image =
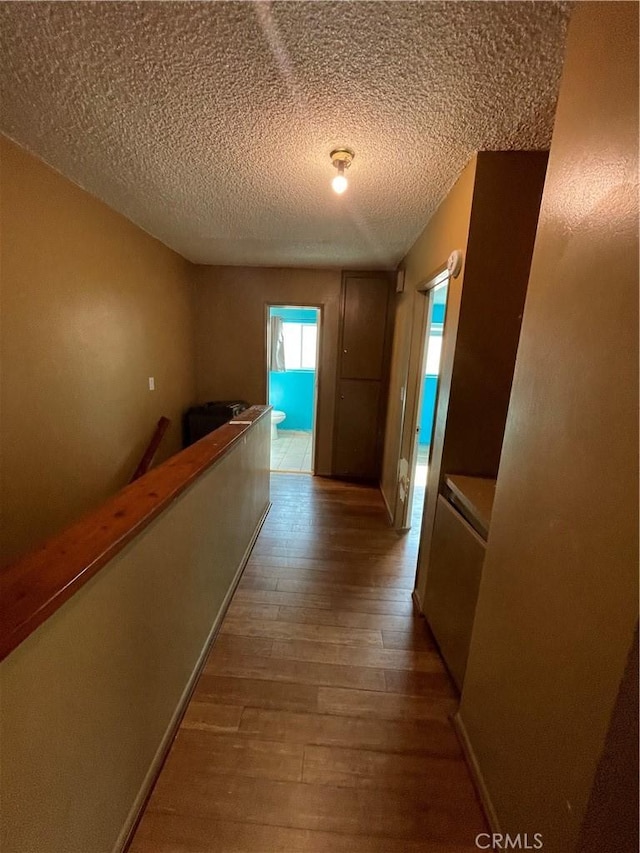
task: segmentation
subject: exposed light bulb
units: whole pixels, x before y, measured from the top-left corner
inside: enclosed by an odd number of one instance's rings
[[[340,194],[344,193],[348,186],[348,181],[345,175],[345,171],[350,165],[355,155],[350,149],[343,148],[332,151],[330,155],[332,164],[337,170],[337,174],[332,181],[332,187],[336,194]]]
[[[334,191],[338,194],[342,194],[347,188],[348,184],[347,178],[342,174],[340,173],[334,177],[332,181],[332,187]]]

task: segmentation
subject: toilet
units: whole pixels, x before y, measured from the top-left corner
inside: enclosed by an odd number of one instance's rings
[[[286,414],[282,411],[273,409],[271,413],[271,437],[272,441],[277,440],[278,434],[277,425],[283,422],[286,418]]]

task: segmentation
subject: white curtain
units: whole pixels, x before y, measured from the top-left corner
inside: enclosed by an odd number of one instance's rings
[[[282,317],[272,316],[270,319],[270,362],[269,369],[274,372],[285,372],[284,330]]]

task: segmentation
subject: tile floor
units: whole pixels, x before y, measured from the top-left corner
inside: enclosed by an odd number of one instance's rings
[[[312,431],[278,430],[278,439],[271,442],[271,471],[312,472]]]
[[[415,484],[416,485],[426,486],[427,472],[429,453],[429,445],[419,445],[418,452],[418,456],[416,465]]]
[[[411,512],[410,525],[411,529],[417,532],[418,536],[421,528],[428,469],[429,445],[420,445],[419,447],[414,482],[413,503]]]

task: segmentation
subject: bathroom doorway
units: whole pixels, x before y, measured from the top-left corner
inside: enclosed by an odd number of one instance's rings
[[[415,407],[412,420],[413,426],[408,462],[401,461],[401,467],[405,466],[404,481],[400,481],[400,529],[411,529],[414,535],[419,537],[424,505],[441,373],[441,356],[446,315],[449,277],[446,271],[428,283],[423,290],[427,301],[423,345],[415,399]]]
[[[320,340],[320,308],[313,306],[267,305],[267,382],[268,402],[273,408],[271,414],[271,471],[314,474],[314,470]]]

